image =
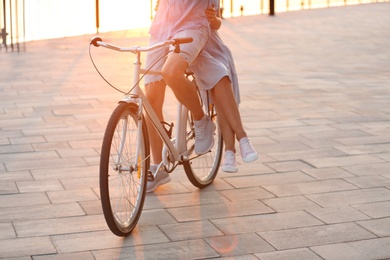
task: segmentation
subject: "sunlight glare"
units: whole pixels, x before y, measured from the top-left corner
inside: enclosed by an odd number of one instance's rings
[[[126,30],[130,29],[148,27],[150,24],[150,1],[146,1],[132,0],[131,1],[119,0],[115,1],[121,3],[113,5],[113,1],[107,1],[100,0],[100,27],[99,31],[105,32],[108,31],[112,31],[114,27],[116,31],[117,30]]]
[[[26,41],[73,36],[87,34],[93,34],[97,32],[96,23],[96,0],[85,0],[81,1],[77,0],[30,0],[25,2],[25,29]],[[123,0],[99,0],[99,32],[104,32],[124,30],[128,30],[138,28],[146,28],[150,26],[151,16],[155,14],[151,9],[151,1],[153,5],[155,1]]]

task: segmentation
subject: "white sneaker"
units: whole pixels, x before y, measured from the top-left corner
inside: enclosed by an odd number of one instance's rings
[[[215,125],[209,117],[205,115],[204,118],[198,121],[194,121],[195,131],[195,152],[198,156],[199,155],[203,154],[211,150],[214,144],[214,137]]]
[[[243,137],[245,138],[240,139],[239,143],[241,155],[244,162],[249,163],[254,161],[258,159],[258,155],[257,153],[251,144],[249,139],[247,137]]]
[[[221,166],[222,171],[232,173],[236,173],[238,170],[236,163],[235,153],[233,151],[229,150],[226,150],[224,156],[224,161],[222,167]]]
[[[148,173],[148,180],[146,189],[146,193],[150,193],[156,190],[158,187],[171,181],[171,179],[168,172],[167,172],[163,169],[157,169],[157,167],[153,165],[152,164]]]

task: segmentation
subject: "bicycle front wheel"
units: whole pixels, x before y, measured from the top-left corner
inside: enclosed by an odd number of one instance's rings
[[[223,140],[220,128],[217,121],[217,116],[214,105],[210,105],[209,110],[209,114],[216,126],[216,130],[214,133],[214,145],[212,149],[208,152],[201,155],[197,155],[193,152],[189,160],[183,162],[184,169],[188,178],[193,185],[199,188],[203,188],[207,186],[212,183],[217,175],[221,161],[223,150]],[[193,151],[195,142],[195,133],[193,121],[189,112],[188,118],[187,131],[187,148],[189,151]]]
[[[147,130],[145,122],[139,114],[137,105],[130,103],[120,103],[114,111],[110,118],[104,135],[101,153],[100,168],[100,193],[102,206],[105,219],[111,231],[118,236],[126,236],[134,229],[140,217],[142,211],[146,193],[147,172],[149,168],[149,148]]]

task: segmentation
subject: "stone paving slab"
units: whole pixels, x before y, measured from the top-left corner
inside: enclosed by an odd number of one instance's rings
[[[238,174],[219,173],[213,184],[200,191],[191,184],[180,167],[172,173],[172,181],[147,196],[141,219],[131,235],[125,238],[114,236],[105,223],[99,199],[98,168],[101,142],[107,119],[122,95],[107,86],[98,75],[89,60],[88,47],[92,35],[31,42],[27,43],[25,53],[0,53],[0,259],[28,260],[71,259],[262,259],[270,260],[291,259],[305,260],[332,259],[390,259],[390,23],[390,3],[379,3],[281,13],[273,17],[265,15],[225,19],[220,34],[233,53],[241,86],[240,110],[245,128],[262,158],[251,164],[245,164],[238,155]],[[125,90],[131,74],[130,56],[94,48],[92,53],[99,68],[111,83]],[[100,37],[117,45],[145,45],[148,38],[146,29],[105,33]],[[167,90],[167,101],[164,105],[167,121],[174,120],[176,103],[171,91]]]

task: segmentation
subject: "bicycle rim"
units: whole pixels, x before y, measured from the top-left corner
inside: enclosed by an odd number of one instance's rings
[[[103,140],[100,165],[100,190],[101,200],[104,216],[108,226],[113,233],[119,236],[126,236],[134,229],[138,221],[142,211],[146,193],[147,171],[149,167],[149,150],[147,130],[144,119],[142,122],[142,132],[138,134],[138,125],[139,117],[137,114],[138,106],[134,104],[120,103],[114,111],[108,123]],[[137,141],[140,137],[138,157],[137,154]]]
[[[223,149],[223,140],[220,128],[217,121],[217,116],[214,109],[211,114],[211,117],[214,122],[216,126],[216,130],[214,133],[214,140],[215,142],[213,148],[208,152],[202,155],[198,156],[193,152],[189,160],[190,161],[184,161],[183,164],[184,169],[188,178],[193,185],[199,188],[203,188],[207,186],[212,183],[216,176],[218,172],[221,161]],[[188,120],[187,133],[187,149],[193,151],[195,143],[195,136],[194,131],[193,120]]]

